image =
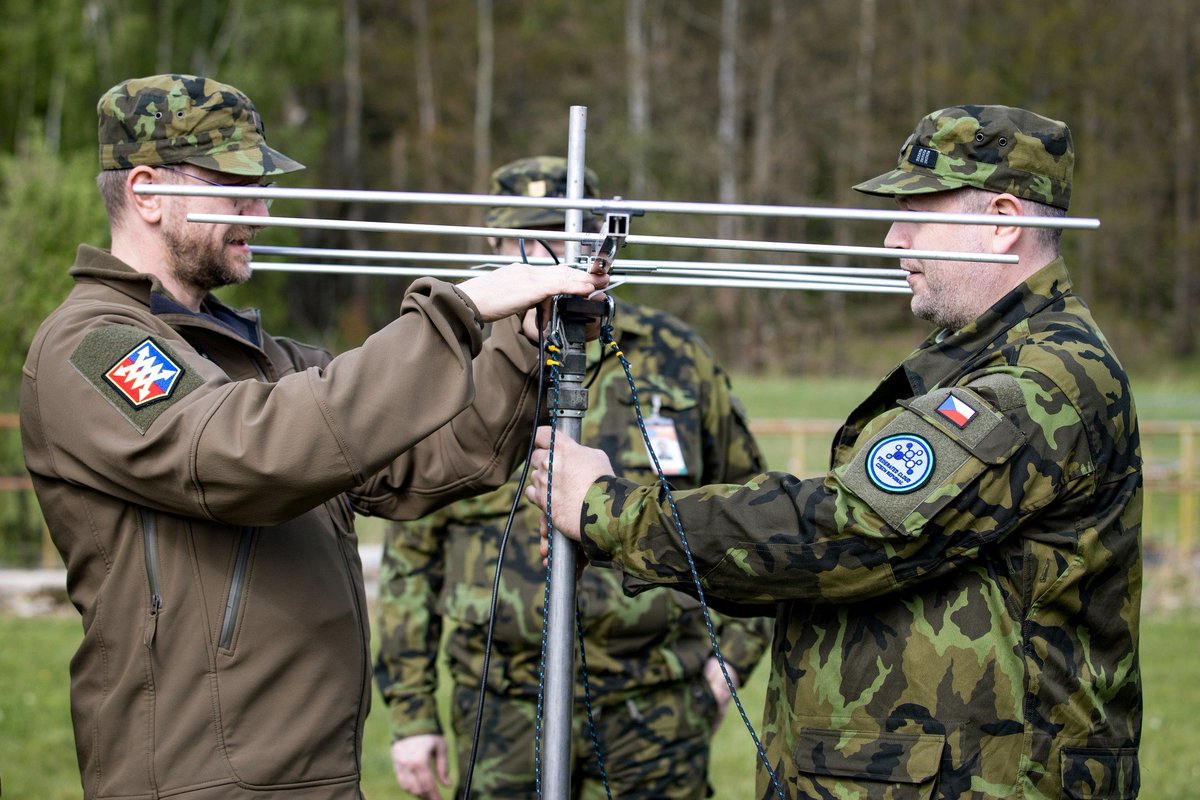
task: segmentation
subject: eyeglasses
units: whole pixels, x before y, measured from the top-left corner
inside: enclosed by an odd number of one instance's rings
[[[156,169],[161,169],[191,178],[212,186],[230,188],[250,187],[268,189],[273,188],[278,184],[274,182],[262,183],[222,183],[210,180],[195,174],[167,166],[160,165]],[[261,200],[268,209],[272,206],[273,198],[238,197],[230,198],[236,207],[240,208],[256,200]]]

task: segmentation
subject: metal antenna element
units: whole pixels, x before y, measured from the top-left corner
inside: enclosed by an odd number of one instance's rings
[[[283,199],[364,203],[539,208],[588,211],[595,213],[620,212],[632,215],[663,213],[708,216],[732,216],[888,222],[900,221],[957,224],[996,224],[993,215],[875,209],[851,209],[827,207],[632,200],[610,199],[540,198],[481,194],[409,192],[291,188],[285,187],[208,187],[177,184],[141,184],[133,189],[137,194],[186,195],[262,199]],[[1100,228],[1100,220],[1093,218],[1025,216],[1005,216],[1005,225],[1081,230],[1093,230]]]
[[[574,243],[586,242],[602,246],[607,237],[603,234],[577,231],[549,231],[410,223],[366,222],[347,220],[218,214],[188,213],[188,222],[226,224],[260,227],[276,227],[404,233],[425,233],[555,241]],[[652,245],[680,247],[876,257],[893,259],[908,258],[955,260],[967,262],[1019,263],[1016,255],[955,251],[901,250],[895,248],[710,238],[627,235],[623,240],[630,245]],[[996,218],[993,214],[989,224],[996,225]],[[1005,217],[1006,224],[1016,217]]]
[[[544,671],[544,756],[541,761],[541,785],[545,797],[564,800],[570,796],[571,778],[571,726],[574,698],[574,627],[575,621],[577,545],[551,526],[550,531],[554,556],[550,569],[546,626],[547,636]],[[559,416],[555,421],[556,433],[580,440],[583,415],[587,407],[586,370],[586,327],[592,316],[602,316],[608,309],[604,302],[558,297],[553,308],[550,339],[557,338],[563,351],[559,397]],[[568,156],[567,197],[581,198],[584,190],[584,158],[587,109],[582,106],[571,106],[570,114]],[[582,212],[576,209],[566,211],[566,232],[579,232],[582,227]],[[578,241],[567,241],[567,263],[577,263],[581,257]]]

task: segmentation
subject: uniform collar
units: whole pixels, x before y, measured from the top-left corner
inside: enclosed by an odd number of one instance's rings
[[[227,306],[211,293],[206,294],[201,303],[202,313],[196,313],[181,304],[167,292],[157,277],[137,271],[107,250],[80,244],[77,253],[76,261],[68,273],[77,280],[84,279],[95,280],[147,307],[152,314],[161,318],[173,327],[184,325],[198,325],[211,328],[214,324],[226,332],[232,333],[258,347],[263,343],[258,312],[253,310],[238,311]]]
[[[901,365],[907,376],[914,396],[922,394],[939,385],[943,385],[971,367],[983,352],[1003,344],[1013,328],[1048,306],[1059,303],[1072,292],[1072,284],[1063,259],[1059,256],[1006,295],[974,321],[956,331],[935,330]]]

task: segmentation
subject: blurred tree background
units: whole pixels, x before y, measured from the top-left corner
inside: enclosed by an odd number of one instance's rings
[[[33,329],[69,286],[66,270],[78,241],[106,245],[108,232],[92,179],[96,170],[95,102],[103,91],[123,78],[168,71],[211,75],[247,91],[263,114],[271,143],[309,166],[284,185],[453,192],[486,191],[486,175],[499,163],[533,153],[566,153],[569,106],[588,106],[587,163],[600,174],[602,194],[642,199],[888,208],[888,202],[855,194],[848,186],[888,168],[918,117],[933,109],[966,101],[1020,105],[1070,123],[1078,150],[1073,215],[1100,217],[1102,229],[1063,236],[1073,274],[1126,361],[1147,368],[1177,369],[1195,360],[1200,285],[1192,265],[1197,251],[1197,52],[1200,17],[1192,0],[1067,0],[1034,6],[1024,0],[636,0],[610,4],[567,0],[4,0],[5,24],[0,33],[0,295],[0,410],[15,410],[18,369]],[[902,296],[629,287],[620,292],[670,309],[696,325],[725,360],[742,371],[875,375],[924,335]],[[343,349],[395,315],[403,279],[266,273],[226,292],[231,303],[260,306],[271,329]],[[884,224],[660,216],[634,220],[632,232],[879,245]],[[258,243],[465,251],[483,245],[437,237],[269,229]],[[481,209],[279,202],[275,214],[478,224]],[[715,256],[671,250],[670,258]]]

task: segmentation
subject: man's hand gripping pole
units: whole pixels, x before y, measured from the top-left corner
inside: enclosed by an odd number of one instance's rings
[[[574,662],[575,586],[578,550],[573,541],[551,528],[549,534],[552,555],[546,605],[544,711],[546,734],[544,753],[539,769],[544,796],[554,799],[567,797],[570,785],[570,721],[573,710]],[[557,377],[549,389],[548,406],[554,410],[555,435],[565,435],[576,441],[580,439],[582,419],[587,408],[586,367],[586,344],[590,331],[596,331],[611,319],[613,306],[611,296],[598,300],[563,295],[554,297],[546,348],[554,347]],[[623,245],[628,229],[628,215],[609,214],[606,219],[603,239],[579,256],[576,266],[594,273],[610,273],[616,252]]]

